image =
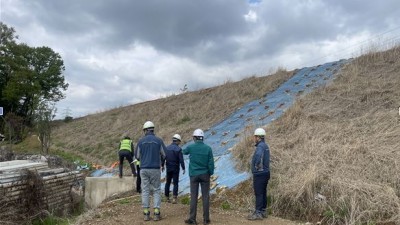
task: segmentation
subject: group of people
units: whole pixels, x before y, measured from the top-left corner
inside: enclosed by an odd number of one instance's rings
[[[168,202],[176,204],[178,195],[180,168],[185,175],[185,166],[183,155],[189,155],[190,199],[190,204],[189,217],[184,222],[187,224],[196,224],[198,195],[200,185],[203,208],[203,224],[210,224],[209,204],[210,182],[210,178],[214,173],[214,160],[212,148],[204,143],[204,132],[200,129],[196,129],[193,133],[192,137],[194,142],[182,150],[180,146],[182,140],[179,134],[173,135],[171,144],[166,147],[162,140],[154,134],[154,122],[148,121],[143,124],[144,136],[138,141],[135,151],[132,140],[127,136],[120,142],[119,149],[119,177],[122,178],[123,172],[123,163],[124,159],[128,160],[133,176],[136,177],[136,190],[141,196],[144,218],[145,222],[150,220],[150,195],[153,194],[153,220],[157,221],[161,219],[161,173],[164,172],[166,164],[166,181],[164,194]],[[267,217],[267,185],[270,177],[269,166],[270,157],[268,145],[265,142],[265,130],[261,128],[257,128],[254,133],[254,139],[256,148],[251,163],[251,170],[253,174],[253,185],[255,197],[255,211],[248,216],[248,220],[261,220]],[[172,199],[170,195],[170,187],[172,181],[173,186]]]

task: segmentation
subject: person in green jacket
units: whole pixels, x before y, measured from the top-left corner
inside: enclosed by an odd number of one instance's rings
[[[196,220],[198,195],[199,189],[199,184],[201,187],[202,198],[203,206],[203,220],[204,224],[210,224],[209,207],[210,177],[210,176],[214,174],[214,162],[212,148],[203,142],[204,136],[204,132],[200,129],[196,129],[193,133],[193,137],[194,143],[188,146],[183,151],[183,155],[190,155],[189,169],[190,183],[190,211],[189,218],[184,222],[187,224],[197,224]]]

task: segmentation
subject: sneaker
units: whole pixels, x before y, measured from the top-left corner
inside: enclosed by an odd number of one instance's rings
[[[203,223],[205,225],[207,225],[211,223],[211,221],[209,220],[204,220]]]
[[[154,213],[154,218],[153,219],[154,221],[158,221],[161,220],[161,214],[159,213],[155,214],[157,213]]]
[[[262,213],[257,213],[255,212],[253,213],[249,215],[248,215],[247,219],[250,220],[262,220],[263,218],[261,214]]]
[[[166,202],[171,203],[171,200],[168,196],[166,199]]]
[[[172,201],[172,204],[177,204],[177,197],[174,197]]]
[[[184,221],[186,224],[196,224],[197,225],[197,222],[196,221],[191,219],[188,219]]]

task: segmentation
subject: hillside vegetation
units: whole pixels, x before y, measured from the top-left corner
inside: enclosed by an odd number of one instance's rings
[[[269,192],[272,197],[271,211],[277,216],[310,221],[320,221],[324,224],[373,224],[390,222],[400,224],[400,117],[398,109],[400,105],[400,48],[397,47],[387,51],[370,53],[355,59],[347,65],[330,85],[323,87],[299,100],[280,118],[266,127],[268,135],[267,140],[271,148],[272,164],[272,177],[269,187]],[[251,183],[248,181],[225,197],[237,196],[236,201],[231,204],[250,209],[253,201],[243,201],[251,190]],[[251,148],[253,144],[250,138],[237,145],[233,155],[239,155],[245,149]],[[248,161],[242,164],[248,166]],[[249,161],[251,151],[247,157]]]
[[[120,139],[125,135],[129,135],[135,143],[143,135],[142,128],[144,121],[151,120],[156,124],[156,134],[162,138],[167,145],[172,139],[173,134],[180,133],[184,142],[190,141],[193,129],[200,128],[205,130],[209,127],[225,118],[239,107],[252,100],[263,97],[267,93],[273,91],[292,76],[294,72],[288,72],[279,68],[273,75],[258,77],[253,76],[238,82],[228,82],[223,85],[211,88],[179,94],[156,100],[118,108],[80,118],[59,126],[53,130],[53,143],[52,150],[63,151],[69,154],[80,156],[86,161],[105,165],[117,160],[117,150]]]

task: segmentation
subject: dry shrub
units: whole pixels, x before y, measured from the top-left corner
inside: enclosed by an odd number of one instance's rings
[[[247,102],[255,99],[262,98],[265,94],[273,91],[292,76],[293,72],[288,72],[280,68],[272,75],[261,77],[257,77],[253,76],[238,82],[227,82],[223,85],[211,88],[187,92],[152,101],[145,102],[129,106],[118,108],[73,120],[54,129],[52,135],[54,144],[52,147],[60,150],[73,152],[90,162],[105,164],[117,160],[116,152],[120,139],[126,134],[130,135],[136,143],[143,134],[142,129],[143,124],[146,120],[150,120],[154,122],[156,126],[156,134],[163,138],[167,145],[172,139],[172,134],[179,133],[183,138],[183,142],[190,141],[193,130],[197,128],[207,129],[216,123],[221,121]]]
[[[390,222],[400,224],[400,124],[398,109],[400,102],[400,47],[383,52],[371,53],[356,59],[346,67],[332,84],[306,96],[298,102],[279,119],[267,127],[268,135],[267,140],[271,149],[271,162],[272,184],[269,189],[275,199],[271,209],[276,215],[312,221],[320,221],[324,224],[354,224]]]

